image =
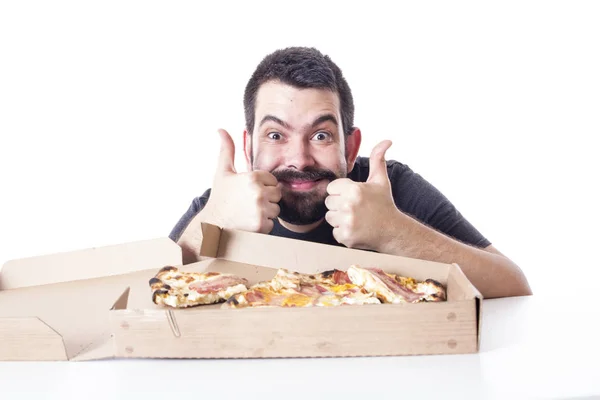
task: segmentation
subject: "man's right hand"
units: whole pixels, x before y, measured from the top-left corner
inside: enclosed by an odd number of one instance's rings
[[[282,196],[280,187],[276,178],[270,173],[266,171],[254,171],[243,173],[237,173],[234,166],[235,152],[235,145],[229,134],[224,130],[220,129],[221,141],[221,146],[217,169],[214,179],[209,200],[204,208],[208,220],[221,227],[268,234],[273,228],[273,219],[279,215],[280,209],[278,203]]]

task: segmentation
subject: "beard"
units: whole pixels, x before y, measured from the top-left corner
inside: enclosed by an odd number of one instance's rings
[[[296,225],[308,225],[323,219],[328,210],[325,204],[325,198],[328,196],[326,191],[321,193],[319,188],[309,191],[296,191],[288,190],[284,187],[282,190],[282,197],[278,204],[280,208],[279,218],[288,223]],[[345,176],[346,174],[341,171],[337,173],[327,169],[308,168],[301,171],[292,169],[278,170],[270,171],[279,181],[289,181],[293,180],[308,181],[322,180],[330,182],[334,180]]]

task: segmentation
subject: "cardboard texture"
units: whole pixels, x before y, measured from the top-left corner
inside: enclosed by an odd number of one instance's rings
[[[0,360],[65,360],[78,361],[116,358],[231,358],[372,356],[473,353],[479,350],[482,297],[456,264],[444,264],[225,229],[204,224],[200,262],[181,267],[181,252],[178,246],[167,238],[8,262],[0,272]],[[220,304],[183,309],[169,309],[152,304],[148,280],[164,265],[174,265],[184,270],[230,272],[246,278],[250,284],[271,279],[279,268],[314,273],[335,268],[345,270],[353,264],[376,267],[420,279],[433,278],[447,286],[448,301],[439,303],[298,308],[222,309]],[[26,276],[43,270],[43,278]]]
[[[129,287],[138,288],[146,273],[136,275],[135,271],[161,267],[170,263],[181,263],[181,249],[169,239],[162,238],[124,244],[6,262],[0,271],[0,360],[71,360],[98,342],[105,342],[110,336],[108,311],[115,306],[124,307],[128,298]]]

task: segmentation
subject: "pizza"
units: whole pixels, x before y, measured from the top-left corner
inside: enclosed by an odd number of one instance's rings
[[[350,305],[381,304],[380,300],[371,292],[351,282],[346,272],[335,269],[316,274],[304,274],[280,268],[272,280],[255,284],[246,291],[237,294],[229,298],[222,307],[226,308],[267,307],[280,306],[278,307],[301,307]]]
[[[236,275],[216,272],[206,272],[202,273],[190,271],[182,271],[173,266],[165,266],[158,271],[154,277],[149,280],[149,285],[152,291],[152,300],[155,304],[177,308],[184,308],[224,302],[232,296],[247,290],[248,281]]]
[[[432,279],[427,279],[424,281],[418,281],[413,278],[384,272],[381,268],[362,268],[353,264],[347,271],[349,279],[355,284],[373,293],[384,303],[398,304],[403,303],[433,302],[444,301],[446,298],[446,293],[444,287],[438,282]]]
[[[401,275],[388,273],[379,268],[351,265],[347,271],[335,269],[313,274],[301,273],[280,268],[271,280],[259,282],[251,286],[246,279],[231,274],[215,272],[184,272],[172,266],[163,267],[149,282],[152,292],[152,301],[156,304],[179,308],[184,308],[207,304],[223,303],[222,307],[236,309],[262,307],[328,307],[346,305],[392,304],[446,301],[446,290],[442,284],[432,279],[421,281]]]

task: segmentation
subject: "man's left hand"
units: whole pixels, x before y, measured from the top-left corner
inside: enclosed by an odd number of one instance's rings
[[[328,209],[326,220],[333,228],[333,235],[336,240],[347,247],[378,251],[385,242],[389,241],[394,222],[399,211],[395,205],[392,195],[391,186],[387,172],[385,153],[392,143],[388,139],[374,147],[370,157],[370,169],[368,178],[366,182],[355,182],[347,178],[335,180],[328,185],[327,190],[329,196],[325,199],[325,204]]]

